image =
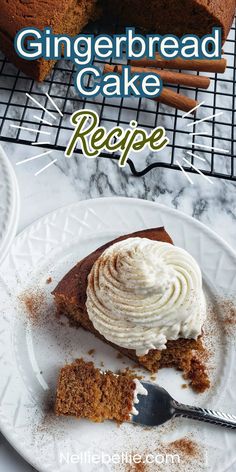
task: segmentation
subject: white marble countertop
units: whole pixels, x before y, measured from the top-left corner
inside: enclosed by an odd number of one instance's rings
[[[128,167],[123,170],[119,169],[116,162],[102,159],[88,160],[82,156],[75,159],[67,160],[58,152],[58,162],[46,171],[37,177],[33,176],[43,165],[37,161],[33,161],[29,164],[21,166],[15,166],[16,162],[32,155],[32,147],[13,144],[1,143],[15,168],[20,189],[21,201],[21,211],[18,232],[22,231],[26,226],[47,213],[61,206],[80,200],[102,196],[125,196],[141,198],[161,203],[180,210],[204,223],[221,236],[236,250],[235,236],[236,232],[236,184],[213,178],[214,186],[210,184],[200,176],[193,175],[194,186],[189,183],[181,172],[170,170],[161,170],[155,169],[143,178],[136,178],[131,175]],[[31,472],[33,468],[27,465],[1,435],[0,438],[0,470],[7,472]]]

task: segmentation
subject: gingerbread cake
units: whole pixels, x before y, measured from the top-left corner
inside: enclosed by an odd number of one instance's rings
[[[173,243],[170,236],[167,233],[164,228],[153,228],[126,235],[116,239],[99,248],[79,262],[60,282],[53,292],[57,308],[58,315],[66,315],[74,326],[81,327],[89,331],[100,339],[109,344],[117,350],[148,370],[152,372],[157,372],[160,368],[167,367],[173,367],[184,372],[184,376],[189,379],[192,386],[195,390],[201,392],[209,387],[209,380],[205,368],[197,358],[203,353],[204,349],[202,342],[201,329],[198,337],[186,339],[182,338],[174,339],[173,334],[169,336],[171,338],[162,349],[150,348],[147,353],[138,352],[134,349],[125,347],[124,340],[125,336],[120,344],[109,337],[109,332],[107,336],[95,327],[88,314],[87,304],[88,292],[93,284],[93,269],[98,261],[102,260],[101,256],[110,248],[114,247],[118,243],[138,238],[139,240],[161,242],[173,247]],[[152,324],[149,328],[145,332],[150,333]]]
[[[235,0],[145,0],[91,0],[50,0],[46,1],[40,0],[15,0],[11,2],[7,0],[2,0],[1,4],[0,27],[0,48],[13,63],[29,76],[39,81],[43,81],[53,66],[53,62],[41,59],[36,61],[25,61],[16,54],[14,48],[14,38],[17,32],[23,28],[30,27],[35,27],[42,30],[46,27],[50,26],[55,34],[64,34],[75,37],[90,21],[102,15],[106,23],[112,21],[116,24],[122,24],[126,26],[134,26],[155,34],[173,34],[180,36],[187,34],[195,34],[200,36],[211,33],[213,27],[221,27],[223,42],[227,38],[235,13]]]
[[[79,419],[85,418],[95,422],[102,422],[106,420],[113,420],[119,423],[122,423],[131,419],[132,414],[136,414],[135,406],[137,393],[146,393],[145,389],[140,389],[141,384],[128,372],[117,375],[109,371],[103,372],[96,368],[92,362],[87,363],[82,359],[78,359],[73,364],[68,365],[61,369],[59,377],[56,397],[55,408],[56,415],[61,416],[73,416]]]
[[[39,81],[44,80],[53,66],[54,62],[41,59],[34,61],[27,61],[19,57],[14,50],[14,38],[18,31],[27,27],[33,27],[42,30],[46,27],[50,26],[55,34],[62,34],[70,36],[74,36],[80,33],[90,20],[94,19],[97,15],[97,0],[50,0],[46,1],[40,0],[15,0],[10,2],[7,0],[1,0],[0,29],[0,49],[7,57],[12,62],[27,75]]]
[[[222,27],[222,36],[223,42],[226,40],[234,18],[235,12],[235,0],[149,0],[145,2],[142,0],[127,0],[123,1],[117,0],[102,0],[102,3],[106,9],[106,16],[115,20],[119,18],[120,24],[131,26],[137,26],[147,32],[157,33],[162,35],[169,34],[174,34],[181,37],[187,34],[193,34],[201,36],[211,33],[213,27]]]

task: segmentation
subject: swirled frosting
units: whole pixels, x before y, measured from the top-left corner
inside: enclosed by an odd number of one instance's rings
[[[94,264],[88,278],[87,295],[86,304],[88,315],[96,330],[109,341],[124,348],[135,350],[138,356],[143,356],[153,349],[164,350],[168,340],[176,340],[180,338],[195,339],[201,334],[206,315],[206,305],[202,285],[202,277],[200,268],[194,258],[187,251],[167,243],[155,241],[144,238],[128,238],[109,247]]]

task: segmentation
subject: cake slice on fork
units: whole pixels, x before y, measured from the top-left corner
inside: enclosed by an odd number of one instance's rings
[[[106,420],[113,420],[119,423],[131,420],[131,415],[136,415],[138,412],[135,407],[140,394],[147,395],[146,391],[142,386],[140,382],[127,372],[118,375],[108,371],[102,371],[96,368],[92,362],[87,363],[82,359],[78,359],[73,363],[62,368],[60,372],[58,383],[55,407],[55,411],[58,416],[73,416],[79,419],[85,418],[95,422],[102,422]]]

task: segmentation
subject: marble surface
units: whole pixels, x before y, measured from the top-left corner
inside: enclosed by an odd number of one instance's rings
[[[236,250],[235,238],[236,230],[236,184],[217,179],[213,180],[214,184],[210,184],[200,176],[192,176],[195,185],[190,184],[182,173],[174,170],[154,170],[143,178],[136,178],[131,175],[128,167],[123,170],[119,169],[116,162],[102,159],[90,160],[83,157],[77,157],[67,161],[60,152],[54,154],[51,159],[55,159],[55,154],[58,159],[57,163],[37,177],[33,176],[43,164],[36,161],[20,166],[16,166],[16,162],[25,158],[32,156],[32,147],[13,144],[0,143],[8,155],[15,169],[20,189],[21,201],[21,211],[18,232],[22,231],[25,227],[38,218],[59,207],[80,200],[104,196],[123,196],[136,197],[158,202],[180,210],[204,223],[215,231],[222,237]],[[4,438],[0,435],[0,470],[7,472],[29,472],[33,470],[11,447]]]
[[[213,185],[209,184],[202,176],[190,175],[195,185],[191,185],[180,171],[165,169],[155,169],[142,178],[132,177],[128,166],[122,171],[114,160],[100,159],[93,160],[80,156],[66,160],[62,152],[54,152],[50,160],[58,158],[57,163],[38,176],[33,176],[42,166],[42,161],[37,160],[20,166],[15,166],[18,161],[33,155],[32,147],[1,142],[4,150],[8,154],[15,169],[20,189],[21,201],[21,212],[18,232],[22,230],[33,221],[61,206],[69,204],[75,201],[104,196],[121,196],[141,198],[167,205],[184,212],[206,224],[220,235],[235,249],[236,215],[236,183],[218,179],[212,179]]]

